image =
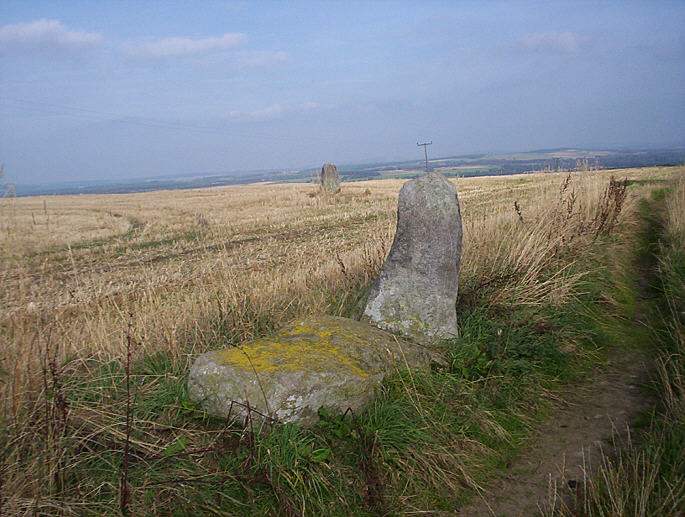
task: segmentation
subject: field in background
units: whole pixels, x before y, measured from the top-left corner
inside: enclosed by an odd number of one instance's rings
[[[134,335],[133,361],[162,355],[169,371],[184,372],[194,355],[209,348],[230,346],[264,334],[303,314],[352,314],[364,287],[376,276],[394,236],[396,201],[403,179],[344,183],[340,195],[322,198],[310,184],[253,185],[184,191],[167,191],[119,195],[93,195],[4,199],[0,209],[0,331],[1,411],[17,448],[5,461],[10,466],[4,485],[17,489],[16,507],[29,508],[36,498],[51,502],[65,482],[50,477],[56,467],[46,473],[39,462],[15,451],[32,434],[26,428],[41,410],[40,402],[65,370],[96,374],[102,365],[124,361],[128,336]],[[464,228],[461,287],[465,304],[492,286],[489,302],[529,307],[561,305],[576,296],[574,289],[586,273],[572,266],[603,235],[619,223],[609,188],[610,176],[629,180],[626,199],[620,202],[624,215],[634,213],[638,197],[683,171],[682,167],[534,174],[501,177],[457,178]],[[82,401],[70,403],[71,424],[91,429],[92,436],[104,434],[117,444],[124,438],[120,412]],[[157,455],[169,446],[168,438],[149,432],[137,438],[139,449]],[[96,498],[105,489],[92,486]],[[79,508],[62,500],[63,508]]]
[[[450,177],[465,177],[559,171],[584,171],[598,169],[613,169],[650,166],[670,166],[682,164],[685,160],[685,148],[664,149],[604,150],[575,149],[542,150],[502,155],[473,154],[433,159],[429,160],[431,170],[436,170]],[[58,182],[50,184],[13,185],[18,196],[31,196],[61,194],[117,194],[182,189],[194,189],[244,184],[265,183],[314,182],[319,175],[320,168],[252,171],[179,175],[111,180]],[[424,160],[418,160],[337,165],[341,178],[344,182],[395,178],[417,177],[424,172]]]
[[[185,191],[164,191],[136,194],[39,197],[3,200],[0,236],[0,276],[2,283],[0,323],[13,331],[4,334],[3,349],[9,351],[3,361],[22,362],[40,319],[60,321],[55,339],[62,343],[64,353],[120,354],[130,312],[146,330],[147,346],[160,350],[176,351],[189,332],[212,332],[207,326],[224,305],[238,300],[256,314],[280,300],[307,298],[306,311],[315,313],[330,310],[320,292],[313,292],[312,286],[344,281],[339,262],[344,263],[349,275],[356,275],[371,262],[379,266],[394,234],[396,199],[404,180],[379,180],[343,184],[342,194],[330,199],[312,195],[316,187],[304,184],[253,185]],[[557,197],[566,173],[456,179],[464,222],[464,252],[462,271],[466,276],[482,274],[492,260],[493,244],[500,247],[511,243],[493,243],[492,234],[499,225],[519,219],[513,203],[520,205],[522,219],[535,215]],[[571,190],[582,180],[585,195],[599,195],[610,175],[641,181],[664,178],[671,171],[667,168],[648,168],[574,174]],[[253,337],[255,331],[247,326],[237,340]],[[293,313],[284,307],[284,318]]]

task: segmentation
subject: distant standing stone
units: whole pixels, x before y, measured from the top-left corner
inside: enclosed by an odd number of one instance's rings
[[[339,174],[335,165],[327,163],[322,166],[320,181],[321,187],[325,192],[332,193],[336,192],[340,186]]]
[[[421,340],[437,340],[457,337],[456,302],[458,286],[458,272],[462,249],[462,224],[456,187],[440,174],[431,172],[426,175],[408,182],[402,188],[399,195],[396,234],[389,254],[378,277],[373,284],[363,314],[379,327]]]

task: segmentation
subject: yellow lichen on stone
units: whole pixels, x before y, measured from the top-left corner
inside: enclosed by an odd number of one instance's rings
[[[333,367],[345,369],[361,377],[367,377],[370,373],[365,371],[341,349],[332,342],[331,337],[335,336],[347,342],[353,341],[363,345],[363,341],[356,336],[344,331],[342,327],[323,327],[318,329],[304,324],[297,324],[271,338],[265,338],[242,346],[222,351],[218,354],[223,363],[229,366],[259,373],[267,373],[277,371],[298,371],[307,370],[316,371]]]
[[[356,411],[369,403],[385,374],[398,365],[426,366],[431,358],[423,349],[397,340],[394,336],[363,322],[331,316],[320,316],[293,323],[274,336],[247,343],[241,347],[205,353],[196,360],[189,375],[188,390],[192,399],[201,402],[210,413],[224,418],[229,414],[242,417],[247,415],[243,404],[284,422],[314,423],[317,419],[317,410],[322,407],[341,412],[351,408]]]

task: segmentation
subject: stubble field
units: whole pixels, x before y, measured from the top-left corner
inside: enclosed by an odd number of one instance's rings
[[[300,310],[316,313],[334,310],[327,298],[349,277],[373,277],[391,243],[396,219],[396,198],[404,180],[379,180],[344,184],[341,193],[334,197],[319,197],[313,184],[266,184],[185,191],[165,191],[139,194],[36,197],[3,200],[1,237],[2,325],[12,329],[12,342],[3,343],[15,362],[24,355],[37,321],[58,322],[55,339],[61,342],[63,354],[121,354],[130,312],[145,331],[147,347],[173,352],[185,348],[188,334],[211,334],[211,324],[224,306],[237,305],[256,314],[269,310],[277,325]],[[484,276],[497,260],[504,260],[522,245],[507,238],[508,226],[519,219],[513,203],[519,203],[522,220],[534,220],[559,200],[566,173],[456,179],[464,222],[464,250],[462,276]],[[574,174],[564,196],[577,190],[577,210],[590,211],[611,174],[601,171]],[[662,179],[671,172],[667,168],[613,170],[616,178],[641,179]],[[252,337],[258,330],[245,321],[237,341]]]

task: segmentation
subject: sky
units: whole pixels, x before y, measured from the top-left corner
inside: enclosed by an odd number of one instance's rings
[[[326,162],[341,164],[423,158],[417,142],[433,141],[428,153],[434,157],[470,153],[497,153],[561,147],[611,148],[685,146],[685,1],[502,2],[490,1],[281,2],[61,1],[3,0],[0,4],[0,163],[5,163],[5,181],[22,184],[90,180],[109,180],[202,173],[314,167]]]

